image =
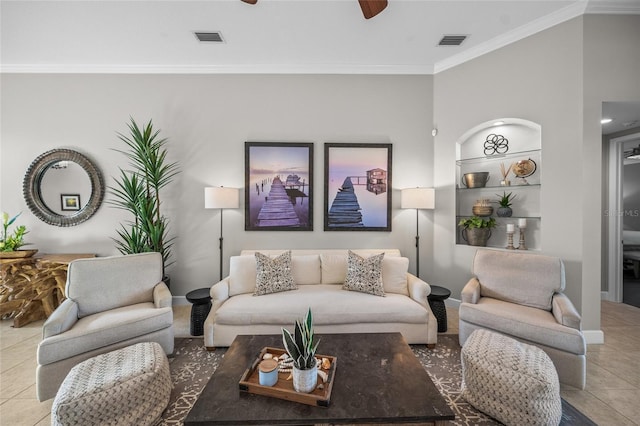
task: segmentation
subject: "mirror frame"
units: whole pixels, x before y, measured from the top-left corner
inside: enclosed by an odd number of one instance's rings
[[[105,193],[105,187],[101,172],[94,163],[85,156],[76,151],[68,149],[53,149],[42,154],[33,161],[26,172],[23,183],[23,194],[28,207],[36,217],[49,224],[62,227],[75,226],[89,219],[98,209],[102,203]],[[67,216],[58,214],[50,209],[44,202],[41,192],[41,182],[47,170],[54,164],[61,161],[70,161],[80,165],[88,175],[91,183],[91,195],[88,202],[77,212]]]

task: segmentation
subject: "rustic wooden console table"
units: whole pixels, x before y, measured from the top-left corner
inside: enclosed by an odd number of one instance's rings
[[[8,259],[0,259],[0,318],[5,319],[13,318],[13,326],[19,328],[31,322],[46,318],[60,305],[65,298],[65,288],[68,264],[75,259],[95,257],[95,254],[43,254],[28,258]]]

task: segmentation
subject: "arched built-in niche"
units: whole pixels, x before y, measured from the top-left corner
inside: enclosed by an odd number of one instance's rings
[[[505,249],[508,245],[507,225],[512,224],[515,231],[513,235],[514,247],[519,248],[519,224],[524,224],[525,248],[537,250],[541,249],[541,209],[540,202],[542,168],[541,159],[541,126],[531,121],[517,118],[501,118],[482,123],[469,130],[456,142],[456,244],[467,244],[462,234],[462,229],[457,226],[460,220],[474,216],[473,208],[480,200],[489,200],[489,206],[493,207],[493,213],[485,218],[494,217],[498,225],[493,230],[486,246]],[[498,196],[506,192],[515,195],[512,207],[513,213],[511,217],[497,217]],[[472,182],[474,177],[482,177],[481,173],[488,174],[488,180],[474,186]],[[505,180],[502,173],[503,168],[509,171]],[[465,180],[465,174],[474,174],[468,176]]]

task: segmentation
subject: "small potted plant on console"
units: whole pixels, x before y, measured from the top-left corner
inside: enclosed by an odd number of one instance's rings
[[[502,195],[496,194],[499,198],[497,203],[501,206],[497,209],[496,213],[498,217],[511,217],[513,213],[511,206],[513,201],[516,196],[511,192],[507,195],[505,190]]]

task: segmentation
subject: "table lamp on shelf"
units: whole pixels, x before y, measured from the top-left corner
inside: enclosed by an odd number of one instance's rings
[[[222,187],[206,187],[204,193],[204,199],[205,209],[220,209],[220,235],[219,239],[220,261],[220,280],[223,280],[223,209],[239,208],[239,190],[236,188],[229,188],[220,186]]]
[[[406,209],[416,209],[416,234],[415,238],[416,248],[416,276],[420,278],[419,271],[419,209],[434,209],[435,205],[435,192],[434,188],[416,187],[418,188],[409,188],[401,190],[401,208]]]

